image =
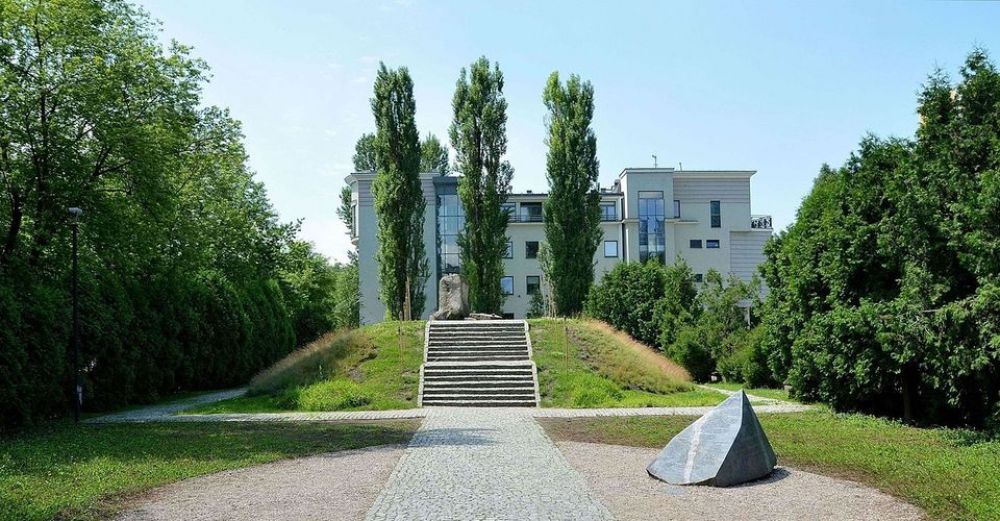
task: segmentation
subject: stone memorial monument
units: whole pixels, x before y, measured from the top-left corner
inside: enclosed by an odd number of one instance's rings
[[[675,485],[708,485],[722,487],[735,485],[767,476],[776,464],[776,457],[744,391],[740,390],[732,395],[721,404],[691,424],[671,440],[646,470],[651,476]]]
[[[449,274],[442,277],[439,282],[439,299],[438,310],[430,316],[430,320],[461,320],[467,317],[470,311],[469,302],[469,290],[468,285],[460,275],[456,274]]]

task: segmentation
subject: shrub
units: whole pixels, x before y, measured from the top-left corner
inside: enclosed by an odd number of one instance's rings
[[[329,411],[342,410],[364,406],[372,402],[372,397],[364,392],[358,384],[349,380],[339,379],[323,381],[291,391],[297,404],[296,409],[310,411]]]
[[[665,274],[662,266],[654,262],[641,263],[622,263],[617,265],[591,288],[585,308],[589,315],[606,322],[648,345],[656,345],[660,334],[659,330],[660,320],[656,312],[660,299],[664,297],[665,285]]]

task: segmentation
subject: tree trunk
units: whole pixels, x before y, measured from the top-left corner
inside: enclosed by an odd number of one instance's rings
[[[23,202],[17,192],[14,192],[11,197],[11,220],[6,235],[2,251],[0,251],[0,266],[6,265],[16,248],[19,234],[23,219]]]

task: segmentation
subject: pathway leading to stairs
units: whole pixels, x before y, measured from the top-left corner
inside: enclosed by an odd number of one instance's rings
[[[366,516],[370,521],[435,519],[570,520],[612,520],[612,515],[589,490],[584,480],[570,465],[532,417],[533,408],[464,408],[438,407],[430,410],[387,483]]]

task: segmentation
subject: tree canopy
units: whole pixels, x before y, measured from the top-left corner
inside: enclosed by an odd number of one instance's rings
[[[970,53],[955,84],[942,70],[932,73],[919,96],[920,125],[913,139],[865,137],[857,150],[841,168],[823,167],[794,224],[768,245],[763,273],[771,292],[766,302],[763,340],[773,372],[804,398],[826,401],[841,409],[859,409],[926,421],[980,424],[991,415],[1000,418],[1000,217],[1000,75],[984,51]]]

